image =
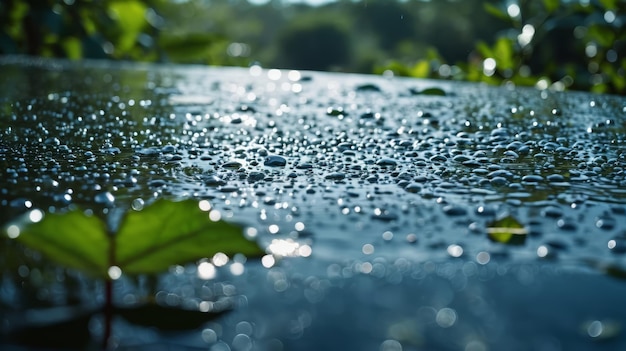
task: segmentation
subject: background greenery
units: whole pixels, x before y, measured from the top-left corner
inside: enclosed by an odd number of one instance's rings
[[[254,5],[242,0],[5,0],[0,3],[0,54],[24,54],[48,57],[87,58],[247,66],[254,62],[271,67],[369,73],[392,72],[397,75],[487,82],[493,84],[535,85],[541,88],[572,89],[621,94],[626,93],[626,2],[622,0],[404,0],[339,0],[324,6],[288,5],[279,0],[273,0],[263,5]]]

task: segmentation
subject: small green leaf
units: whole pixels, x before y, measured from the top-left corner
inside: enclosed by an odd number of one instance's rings
[[[497,64],[498,69],[504,70],[508,69],[512,69],[514,67],[513,56],[513,43],[510,39],[503,37],[497,39],[496,43],[494,45],[493,51]]]
[[[48,213],[40,220],[31,221],[43,212],[36,209],[20,220],[9,225],[6,229],[7,234],[64,266],[79,269],[89,274],[103,278],[108,276],[108,271],[111,266],[118,266],[125,274],[144,274],[157,273],[165,270],[172,265],[188,263],[201,258],[209,258],[219,252],[229,255],[239,253],[249,256],[259,256],[265,253],[256,243],[246,239],[239,225],[209,219],[209,213],[201,210],[196,200],[190,200],[175,202],[159,200],[141,211],[127,213],[121,222],[118,232],[113,236],[108,236],[105,223],[99,218],[91,216],[80,210],[63,213]],[[114,259],[109,258],[110,244],[114,245]]]
[[[496,242],[513,245],[520,245],[524,244],[528,231],[521,223],[511,216],[507,216],[489,223],[487,227],[487,234],[490,239]]]
[[[410,76],[418,78],[426,78],[429,76],[430,72],[430,63],[426,60],[419,60],[410,70]]]
[[[197,201],[191,200],[179,202],[172,202],[164,200],[160,200],[141,211],[128,213],[122,221],[116,239],[117,253],[117,265],[126,273],[135,274],[160,272],[175,264],[180,264],[206,257],[210,257],[219,252],[229,255],[239,253],[249,256],[259,256],[265,253],[255,242],[246,239],[242,234],[242,230],[240,226],[222,221],[215,222],[209,219],[209,214],[200,210]]]
[[[484,3],[483,5],[486,12],[497,18],[507,21],[511,20],[510,19],[506,12],[502,9],[499,8],[492,4],[488,3]]]
[[[79,59],[83,56],[82,49],[82,44],[81,40],[75,37],[70,37],[62,41],[61,44],[65,52],[67,58],[75,60]]]

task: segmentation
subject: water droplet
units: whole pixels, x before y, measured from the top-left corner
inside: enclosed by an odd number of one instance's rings
[[[132,209],[136,211],[141,211],[144,207],[145,204],[143,199],[139,198],[135,199],[134,199],[131,204]]]
[[[242,167],[242,165],[240,162],[236,161],[230,161],[223,164],[222,167],[227,169],[236,170]]]
[[[448,205],[443,207],[443,211],[446,215],[451,216],[462,216],[466,214],[467,214],[467,210],[463,207],[456,205]]]
[[[397,165],[397,161],[393,159],[389,158],[382,158],[376,162],[377,165],[383,167],[394,167]]]
[[[270,155],[265,158],[264,165],[270,167],[283,167],[285,166],[287,162],[285,158],[281,156],[277,155]]]
[[[237,334],[233,339],[232,343],[231,343],[233,351],[247,351],[251,350],[253,345],[252,342],[251,338],[247,335],[243,334]]]
[[[595,222],[596,227],[605,230],[611,230],[615,227],[616,223],[616,220],[612,217],[606,216],[606,215],[600,217],[596,219],[596,224]]]
[[[115,198],[110,192],[104,192],[96,195],[95,194],[94,201],[97,203],[103,204],[109,206],[113,205]]]
[[[252,182],[256,182],[264,179],[265,178],[265,174],[261,172],[255,171],[253,171],[249,173],[247,177],[247,180],[252,183]]]
[[[449,328],[453,326],[456,322],[457,318],[457,315],[455,310],[450,308],[442,308],[442,309],[438,311],[436,317],[436,321],[439,326],[443,328]]]
[[[577,230],[577,225],[575,221],[571,218],[562,218],[557,221],[557,227],[561,229],[567,231],[573,231]]]
[[[226,184],[226,182],[214,174],[208,174],[210,175],[205,175],[201,177],[201,178],[205,185],[213,187],[221,186]]]
[[[333,180],[337,181],[342,180],[346,177],[345,173],[341,172],[332,172],[334,173],[330,173],[325,176],[326,179]]]
[[[539,176],[540,175],[527,175],[522,177],[522,181],[526,183],[539,183],[543,181],[543,177]]]
[[[562,216],[563,216],[563,211],[561,208],[553,206],[549,206],[544,208],[541,212],[543,216],[553,218],[558,218]]]
[[[463,249],[460,245],[454,244],[448,246],[447,251],[450,256],[457,258],[457,257],[461,257],[463,254]]]

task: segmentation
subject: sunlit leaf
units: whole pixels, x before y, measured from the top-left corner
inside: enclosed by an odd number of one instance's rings
[[[62,41],[61,45],[62,45],[66,55],[70,59],[80,59],[82,56],[82,41],[78,38],[74,37],[70,37]]]
[[[219,252],[229,255],[240,253],[249,256],[258,256],[265,253],[256,243],[248,240],[243,236],[241,227],[237,225],[209,219],[209,213],[200,210],[197,201],[191,200],[176,202],[160,200],[140,211],[129,212],[122,220],[117,235],[109,236],[104,222],[99,218],[88,215],[80,210],[60,214],[52,213],[46,214],[41,221],[33,223],[29,218],[31,214],[19,221],[9,225],[6,230],[9,237],[14,237],[25,245],[42,253],[51,259],[65,266],[78,269],[95,276],[107,277],[109,267],[118,265],[125,274],[136,274],[155,273],[165,270],[172,265],[187,263],[201,258],[210,257]],[[114,245],[114,256],[110,257],[110,244]]]
[[[419,61],[412,67],[410,71],[410,75],[413,77],[422,78],[426,78],[429,76],[430,70],[430,63],[426,60],[423,60]]]
[[[499,37],[494,46],[493,51],[497,63],[497,67],[504,70],[508,69],[512,69],[514,67],[513,56],[513,44],[511,40],[504,37]]]
[[[497,18],[507,21],[511,20],[504,10],[499,8],[492,4],[487,2],[486,1],[483,5],[486,12]]]
[[[258,256],[264,253],[255,242],[246,239],[242,234],[242,230],[240,226],[222,221],[214,222],[208,218],[208,213],[200,210],[197,201],[191,200],[179,202],[160,200],[141,211],[129,212],[123,220],[116,238],[117,250],[117,265],[121,267],[123,272],[134,274],[160,272],[175,264],[183,263],[205,257],[211,257],[216,253],[221,252],[230,255],[241,253],[247,256]]]
[[[125,0],[127,1],[111,1],[109,4],[109,12],[112,18],[117,22],[119,27],[121,30],[121,34],[115,44],[116,50],[123,53],[132,48],[135,44],[137,38],[147,23],[145,16],[148,7],[141,1]]]
[[[507,216],[491,222],[487,226],[487,234],[490,239],[496,242],[513,245],[520,245],[524,243],[528,233],[527,229],[518,220],[511,216]]]
[[[106,235],[106,226],[98,217],[87,215],[82,211],[77,210],[66,213],[47,213],[42,220],[33,224],[30,219],[37,210],[35,210],[14,224],[21,229],[17,238],[23,244],[40,252],[46,256],[65,266],[82,270],[92,275],[103,276],[108,270],[107,255],[109,244]]]

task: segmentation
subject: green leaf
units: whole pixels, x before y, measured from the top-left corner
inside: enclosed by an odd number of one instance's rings
[[[107,255],[109,248],[109,242],[106,235],[106,226],[100,219],[77,210],[65,213],[47,213],[42,220],[34,222],[30,218],[37,218],[42,212],[38,210],[33,210],[19,220],[8,227],[9,236],[13,238],[16,234],[10,234],[19,227],[19,235],[17,239],[23,244],[40,252],[46,256],[65,266],[78,269],[95,276],[105,276],[108,268]]]
[[[510,21],[510,19],[506,12],[502,9],[499,8],[492,4],[488,3],[484,3],[483,6],[485,11],[495,17],[505,21]]]
[[[203,258],[209,258],[219,252],[229,255],[240,253],[249,256],[259,256],[265,253],[256,243],[246,239],[239,225],[209,219],[209,213],[201,210],[196,200],[190,200],[175,202],[159,200],[141,211],[128,212],[122,220],[117,233],[113,236],[108,236],[105,223],[99,218],[85,214],[81,209],[61,214],[51,213],[44,216],[42,220],[34,222],[28,218],[35,218],[42,212],[36,209],[20,220],[8,226],[6,230],[9,237],[14,237],[25,245],[38,251],[53,260],[65,266],[78,269],[95,276],[107,278],[110,266],[118,266],[125,274],[144,274],[157,273],[165,270],[172,265],[186,263]],[[114,245],[114,257],[109,259],[110,245]]]
[[[265,254],[256,243],[246,239],[242,234],[242,230],[240,226],[222,221],[214,222],[208,218],[208,213],[200,210],[197,201],[191,200],[179,202],[172,202],[164,200],[160,200],[141,211],[129,212],[122,222],[116,238],[117,248],[117,265],[126,273],[135,274],[160,272],[175,264],[180,264],[206,257],[210,257],[219,252],[229,255],[239,253],[249,256],[259,256]]]
[[[61,44],[65,52],[67,58],[76,60],[82,58],[82,43],[80,39],[75,37],[69,37],[62,41]]]
[[[117,42],[114,43],[117,51],[124,53],[134,47],[137,38],[140,34],[147,23],[145,16],[148,7],[141,1],[125,0],[127,1],[113,1],[109,3],[109,8],[108,8],[110,15],[118,24],[122,34],[117,38]]]
[[[506,244],[515,245],[520,245],[524,244],[528,231],[518,220],[511,216],[506,216],[489,223],[487,227],[487,233],[489,238],[493,241]]]
[[[493,50],[497,64],[498,69],[504,70],[508,69],[512,69],[514,67],[513,56],[513,43],[510,39],[503,37],[499,37],[494,46]]]
[[[425,78],[429,77],[430,71],[430,63],[426,60],[421,60],[416,63],[410,70],[410,76],[418,78]]]

